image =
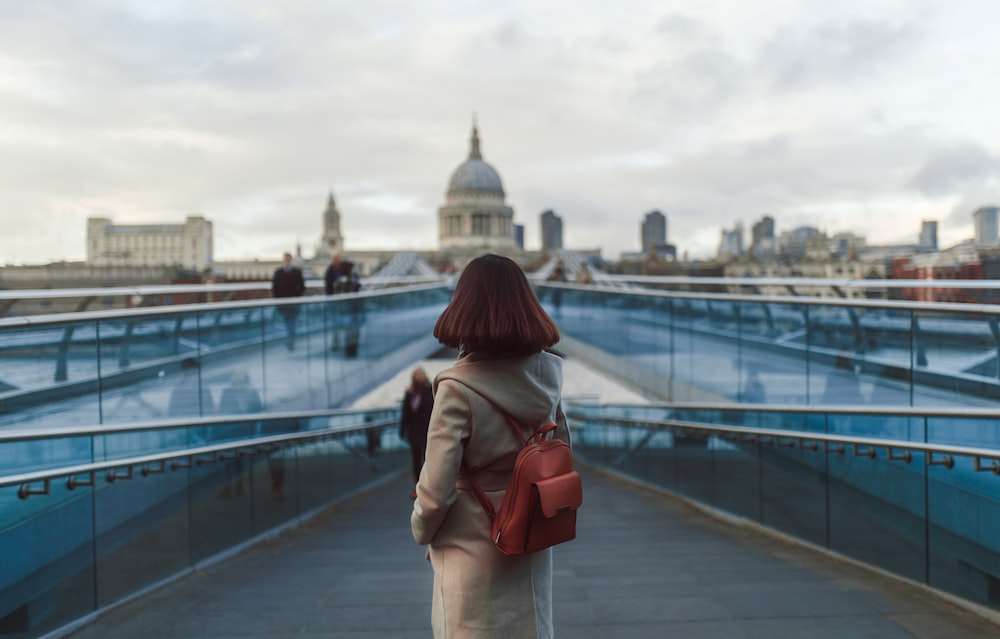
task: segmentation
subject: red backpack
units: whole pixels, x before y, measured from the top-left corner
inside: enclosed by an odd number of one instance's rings
[[[552,421],[547,421],[528,437],[514,464],[513,472],[499,510],[495,512],[491,502],[473,479],[469,478],[475,496],[492,522],[492,538],[498,549],[506,555],[518,555],[536,552],[576,538],[576,512],[582,501],[582,485],[580,475],[573,470],[571,449],[565,442],[552,437],[557,425]],[[513,418],[504,413],[505,417],[519,437],[523,437],[521,428]]]

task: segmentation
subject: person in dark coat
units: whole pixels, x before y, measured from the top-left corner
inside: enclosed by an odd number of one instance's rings
[[[331,263],[327,268],[324,275],[325,289],[325,294],[330,295],[335,293],[335,285],[341,274],[341,257],[339,253],[336,253],[331,256]]]
[[[412,373],[410,383],[405,392],[402,402],[402,414],[400,426],[400,437],[409,444],[411,450],[412,470],[415,484],[417,483],[424,460],[428,429],[433,403],[433,396],[430,382],[423,368],[418,366]],[[416,497],[415,489],[411,494],[412,499]]]
[[[332,350],[337,350],[340,344],[343,344],[345,357],[350,358],[357,358],[360,339],[361,327],[364,321],[362,304],[360,300],[354,299],[349,302],[338,307],[339,314],[335,322],[338,327],[332,339]],[[354,293],[362,288],[358,277],[354,270],[354,263],[348,260],[341,260],[339,267],[339,274],[332,288],[333,294]]]
[[[277,298],[297,297],[303,295],[305,290],[305,283],[302,271],[292,265],[292,255],[286,252],[283,257],[283,266],[278,268],[274,273],[272,280],[272,297]],[[278,313],[282,315],[288,335],[287,347],[289,351],[294,349],[296,332],[296,322],[299,311],[299,305],[283,305],[277,307]]]

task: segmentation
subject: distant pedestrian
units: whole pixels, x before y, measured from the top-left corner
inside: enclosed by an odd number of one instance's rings
[[[334,253],[331,257],[331,263],[327,268],[324,275],[325,287],[325,294],[330,295],[335,293],[335,285],[341,274],[341,265],[342,261],[340,253]]]
[[[556,262],[553,269],[547,278],[547,281],[554,282],[566,282],[567,278],[564,266],[561,259]],[[558,315],[561,313],[561,307],[562,289],[557,287],[552,289],[552,296],[551,298],[555,314]]]
[[[292,255],[286,252],[283,257],[283,266],[278,268],[274,273],[272,280],[272,297],[279,298],[298,297],[303,295],[305,291],[305,284],[303,275],[300,269],[292,265]],[[288,336],[287,347],[290,351],[294,349],[295,343],[297,317],[301,308],[297,305],[282,305],[277,307],[278,314],[282,315]]]
[[[407,442],[411,450],[412,472],[415,486],[419,478],[420,471],[424,462],[428,428],[433,404],[433,396],[430,382],[425,371],[422,367],[418,367],[413,370],[410,383],[404,394],[402,402],[402,408],[400,428],[400,438]],[[416,497],[415,489],[411,494],[412,499]]]
[[[361,326],[364,322],[362,301],[358,299],[353,299],[336,307],[337,315],[334,323],[338,327],[334,332],[331,350],[337,350],[343,343],[345,358],[357,358],[360,340]],[[361,287],[359,279],[355,271],[353,262],[346,260],[342,260],[339,265],[339,274],[332,288],[333,294],[353,293],[359,291]]]

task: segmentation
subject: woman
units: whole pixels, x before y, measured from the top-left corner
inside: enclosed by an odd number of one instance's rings
[[[433,405],[433,396],[431,386],[425,371],[420,367],[416,367],[412,373],[410,383],[404,394],[402,402],[402,413],[399,436],[409,444],[411,450],[412,470],[415,486],[419,478],[419,474],[424,462],[424,456],[427,439],[427,433]],[[416,498],[415,489],[411,494],[411,498]]]
[[[498,509],[510,477],[514,460],[524,443],[513,431],[500,409],[511,415],[523,428],[525,437],[549,418],[557,422],[557,437],[569,443],[569,431],[560,403],[562,379],[561,359],[544,350],[559,341],[559,331],[540,305],[520,268],[508,258],[488,254],[471,261],[460,277],[452,300],[438,320],[433,333],[441,343],[461,351],[455,365],[437,375],[424,465],[419,478],[411,525],[416,542],[428,545],[428,557],[434,570],[432,625],[436,639],[508,637],[552,637],[552,549],[526,555],[506,556],[499,552],[490,537],[491,522],[471,491],[467,475],[471,475]]]

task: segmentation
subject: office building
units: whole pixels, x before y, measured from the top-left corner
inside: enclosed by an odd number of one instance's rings
[[[176,266],[200,272],[212,267],[213,261],[213,240],[212,223],[201,216],[188,216],[184,224],[145,224],[117,225],[107,218],[89,218],[87,224],[87,264],[93,266]]]
[[[641,225],[641,251],[646,251],[653,247],[661,246],[667,244],[667,221],[665,216],[657,209],[646,214]]]
[[[563,228],[562,219],[551,210],[546,210],[540,215],[542,249],[547,251],[550,250],[559,250],[563,248]]]
[[[974,234],[974,241],[977,246],[990,246],[1000,244],[1000,234],[998,234],[998,214],[1000,214],[1000,208],[993,206],[978,208],[973,214],[975,231]]]

